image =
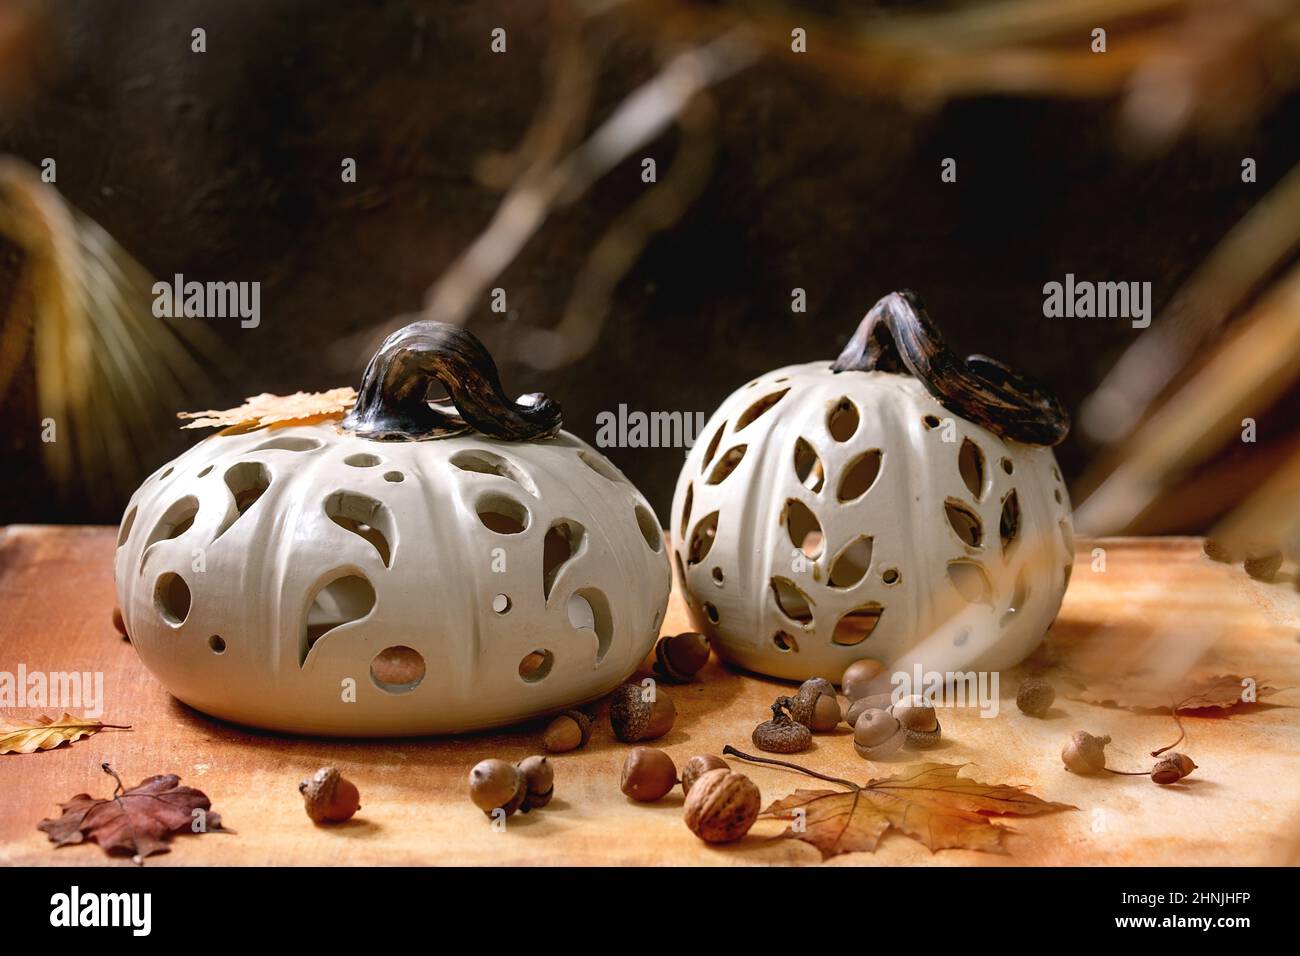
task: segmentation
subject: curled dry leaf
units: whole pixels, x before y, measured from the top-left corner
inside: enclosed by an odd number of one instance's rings
[[[990,822],[993,816],[1027,816],[1078,808],[1067,804],[1045,801],[1020,786],[983,783],[957,775],[964,765],[925,763],[908,768],[897,775],[873,780],[864,785],[827,777],[794,764],[746,755],[728,747],[724,751],[742,759],[788,767],[845,786],[848,790],[800,790],[769,805],[761,817],[789,817],[803,811],[781,835],[813,844],[825,859],[847,852],[875,850],[883,834],[892,827],[932,849],[959,848],[990,852],[1005,852],[1003,841],[1007,829]]]
[[[57,719],[42,715],[34,719],[12,720],[0,719],[0,754],[28,754],[43,750],[51,750],[59,746],[93,734],[105,728],[120,729],[129,729],[129,725],[113,725],[90,719],[80,718],[65,713]]]
[[[44,819],[37,825],[57,847],[87,841],[98,843],[105,852],[124,851],[132,853],[133,863],[142,864],[145,857],[169,851],[168,841],[172,834],[180,832],[231,832],[222,826],[219,814],[212,812],[209,798],[200,790],[180,785],[179,777],[172,774],[151,776],[128,791],[108,763],[101,767],[118,782],[110,798],[94,798],[82,792],[60,806],[61,817]]]
[[[265,393],[247,398],[243,405],[230,409],[178,413],[178,419],[194,419],[182,427],[186,429],[216,427],[237,432],[249,431],[271,426],[301,425],[342,418],[355,402],[357,397],[352,387],[339,387],[322,392],[312,393],[299,392],[288,396],[279,396]]]
[[[1226,711],[1241,703],[1252,703],[1279,690],[1252,679],[1231,674],[1189,679],[1180,683],[1170,684],[1140,673],[1116,677],[1090,677],[1066,672],[1063,676],[1067,684],[1066,697],[1088,703],[1113,706],[1133,710],[1187,711],[1215,709]]]

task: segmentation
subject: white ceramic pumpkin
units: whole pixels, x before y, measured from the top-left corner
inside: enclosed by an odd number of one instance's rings
[[[115,567],[118,598],[131,640],[147,666],[175,696],[201,711],[238,722],[285,731],[334,735],[406,735],[457,732],[513,723],[599,698],[621,683],[643,660],[658,634],[672,578],[658,520],[640,492],[602,455],[559,427],[559,406],[538,395],[511,404],[501,394],[490,358],[466,331],[417,322],[391,337],[368,367],[360,398],[347,419],[212,435],[158,471],[132,496],[120,529]],[[444,383],[463,419],[425,402],[431,377]]]
[[[837,682],[848,663],[870,656],[907,673],[996,670],[1019,663],[1042,639],[1060,607],[1073,559],[1070,506],[1050,447],[1069,427],[1060,405],[1030,382],[982,356],[960,362],[943,348],[921,305],[911,293],[896,293],[877,303],[837,362],[816,362],[776,369],[733,393],[715,412],[686,461],[675,492],[671,524],[674,558],[695,621],[721,656],[746,669],[796,681],[819,675]]]

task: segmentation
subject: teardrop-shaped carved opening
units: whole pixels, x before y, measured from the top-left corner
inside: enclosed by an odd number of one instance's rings
[[[607,480],[617,484],[622,484],[626,481],[624,477],[606,457],[597,453],[583,449],[578,452],[579,459],[592,470]]]
[[[718,460],[708,478],[706,483],[710,485],[716,485],[727,479],[740,463],[744,456],[748,445],[742,444],[728,449]]]
[[[828,583],[831,588],[848,588],[857,584],[867,573],[871,564],[873,549],[873,537],[862,535],[850,542],[835,559],[830,571]]]
[[[827,416],[827,427],[832,438],[838,442],[847,442],[857,430],[860,420],[859,412],[853,402],[846,397],[841,397],[831,408]]]
[[[844,646],[854,646],[862,643],[870,637],[878,625],[884,609],[880,604],[872,602],[846,612],[840,619],[832,635],[832,643]]]
[[[680,528],[680,537],[684,539],[689,525],[689,521],[693,505],[693,483],[689,482],[685,493],[679,528]]]
[[[1004,560],[1009,558],[1013,547],[1019,539],[1021,516],[1017,493],[1014,489],[1007,494],[1003,500],[999,523],[999,532]]]
[[[820,457],[812,445],[801,437],[796,440],[794,451],[794,467],[796,476],[801,485],[807,488],[814,493],[819,493],[823,487],[825,476],[824,467]]]
[[[706,448],[701,464],[701,474],[705,471],[708,465],[716,452],[728,422],[724,421],[716,431]]]
[[[392,542],[396,534],[395,523],[391,513],[385,505],[375,499],[354,492],[340,491],[331,495],[324,503],[325,514],[336,524],[366,541],[374,548],[385,567],[391,566]]]
[[[963,544],[973,548],[978,548],[982,547],[983,533],[982,521],[972,508],[957,499],[950,498],[945,501],[945,515],[949,525]]]
[[[1028,598],[1028,587],[1024,571],[1022,567],[1018,572],[1016,577],[1012,595],[1007,609],[1002,616],[1000,623],[1005,626],[1024,608]]]
[[[464,471],[504,478],[517,484],[534,497],[538,496],[537,488],[531,478],[520,468],[512,462],[500,455],[484,449],[468,449],[454,453],[449,460],[454,467]]]
[[[749,406],[736,420],[735,431],[738,432],[768,411],[788,393],[789,387],[761,398]]]
[[[219,538],[235,523],[252,508],[270,486],[271,478],[268,469],[261,462],[241,462],[226,470],[223,479],[234,499],[234,511],[226,515],[214,538]]]
[[[180,627],[188,617],[192,600],[191,592],[185,580],[179,574],[168,572],[160,576],[156,584],[154,593],[155,605],[166,623],[172,627]]]
[[[544,599],[548,600],[555,582],[561,570],[580,550],[585,540],[585,527],[578,522],[570,519],[563,519],[553,523],[545,535],[543,542],[543,585]]]
[[[842,476],[838,491],[838,497],[841,502],[847,502],[855,500],[866,494],[874,484],[880,473],[882,462],[882,452],[878,449],[870,449],[853,459]]]
[[[595,663],[600,665],[610,648],[613,634],[613,623],[608,600],[600,590],[593,588],[585,588],[577,591],[571,596],[565,609],[571,625],[576,630],[593,632],[596,639]]]
[[[790,499],[786,502],[782,522],[786,526],[790,541],[810,559],[815,559],[821,555],[823,544],[823,533],[821,525],[813,512],[799,499]]]
[[[120,527],[116,545],[119,549],[126,543],[132,530],[138,511],[137,507],[133,506],[127,513]]]
[[[198,499],[193,496],[186,496],[173,503],[158,521],[147,538],[144,546],[146,550],[159,541],[178,538],[192,527],[199,509]]]
[[[772,577],[770,584],[778,609],[789,619],[805,626],[811,624],[813,619],[813,601],[791,581],[782,577]]]
[[[497,534],[506,535],[519,534],[526,530],[530,522],[530,513],[522,503],[503,495],[494,494],[482,497],[476,506],[476,512],[482,524],[489,530]]]
[[[958,466],[962,480],[972,496],[978,501],[982,501],[985,493],[986,475],[986,461],[982,450],[967,437],[962,443],[959,453]]]
[[[638,527],[647,545],[653,552],[658,553],[663,549],[663,531],[660,527],[657,517],[644,504],[638,503],[634,507],[634,512]]]
[[[961,559],[948,562],[947,570],[948,577],[955,588],[965,601],[971,603],[991,603],[992,589],[989,579],[982,565],[974,561]]]
[[[795,637],[784,631],[779,630],[773,635],[772,642],[778,651],[785,653],[798,652],[798,644]]]
[[[252,451],[282,450],[294,452],[304,452],[317,449],[322,446],[322,442],[316,439],[298,436],[281,436],[266,441],[256,446]]]
[[[424,659],[416,650],[404,645],[396,645],[382,649],[371,661],[369,670],[372,680],[377,688],[387,693],[398,694],[408,693],[420,684],[426,675],[427,671]]]
[[[687,561],[689,565],[697,564],[704,560],[713,545],[716,536],[719,516],[719,512],[715,511],[702,518],[696,525],[690,539],[687,556]]]
[[[368,453],[358,453],[347,456],[343,459],[343,463],[351,467],[364,468],[374,467],[381,463],[381,459],[376,455]]]
[[[375,605],[376,597],[373,587],[365,577],[355,573],[341,575],[322,585],[313,596],[306,615],[299,648],[299,664],[304,664],[309,652],[321,638],[338,627],[361,619],[368,615]]]

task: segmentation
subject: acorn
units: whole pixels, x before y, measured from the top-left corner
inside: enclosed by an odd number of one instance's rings
[[[885,671],[885,665],[877,660],[866,658],[854,662],[846,668],[840,682],[842,693],[852,701],[864,696],[877,688]]]
[[[900,721],[889,711],[878,709],[866,709],[859,715],[854,728],[854,748],[856,753],[865,759],[874,760],[890,756],[900,748],[907,735]]]
[[[1162,785],[1172,784],[1189,775],[1197,766],[1189,757],[1184,754],[1176,752],[1168,752],[1156,764],[1150,775],[1153,782]]]
[[[794,697],[790,712],[791,718],[815,732],[828,732],[837,726],[842,716],[834,686],[828,681],[822,678],[811,678],[803,683]]]
[[[611,726],[616,737],[626,743],[656,739],[668,733],[675,721],[676,713],[672,700],[658,687],[646,688],[641,685],[628,683],[619,687],[612,694],[609,714]],[[653,699],[647,699],[647,694],[653,694]]]
[[[697,632],[685,632],[680,634],[669,636],[661,636],[656,643],[655,651],[656,661],[654,667],[655,671],[667,679],[681,683],[691,682],[709,660],[710,646],[704,635]]]
[[[346,822],[360,809],[358,789],[352,782],[343,777],[338,769],[333,767],[323,767],[299,784],[299,791],[303,796],[306,813],[315,824]]]
[[[515,766],[523,776],[525,784],[525,797],[521,807],[523,812],[542,807],[551,801],[554,788],[554,776],[552,766],[545,756],[534,755],[516,763]]]
[[[592,727],[591,719],[583,712],[576,710],[570,710],[554,718],[546,728],[543,737],[543,743],[546,750],[553,753],[568,752],[585,746],[590,738]]]
[[[772,717],[758,725],[752,733],[752,740],[759,749],[769,752],[780,753],[797,753],[808,749],[812,742],[811,731],[807,726],[794,720],[788,713],[795,702],[791,697],[779,697],[772,706]]]
[[[898,720],[903,730],[905,743],[914,748],[925,749],[937,744],[941,736],[941,728],[933,704],[920,695],[913,694],[903,698],[893,704],[889,712]]]
[[[1055,699],[1055,691],[1051,684],[1042,678],[1031,677],[1024,680],[1019,687],[1016,699],[1017,707],[1024,713],[1029,716],[1041,718],[1047,715]]]
[[[677,783],[677,775],[674,763],[666,752],[653,748],[637,746],[628,753],[622,770],[620,788],[625,795],[640,802],[654,802],[666,795]]]
[[[1068,770],[1081,774],[1090,774],[1099,773],[1106,768],[1104,747],[1112,741],[1109,736],[1097,737],[1083,731],[1075,731],[1062,751],[1062,760]]]
[[[691,787],[698,778],[709,771],[719,769],[730,769],[729,764],[720,757],[713,755],[698,755],[690,758],[683,767],[681,775],[681,785],[685,795],[689,795]]]
[[[499,759],[492,758],[478,762],[469,774],[469,787],[471,800],[488,816],[493,816],[497,810],[502,810],[507,817],[520,808],[527,794],[524,774],[514,765]]]

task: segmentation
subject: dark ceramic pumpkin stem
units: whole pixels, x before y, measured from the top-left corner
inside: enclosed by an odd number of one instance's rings
[[[516,442],[555,435],[561,424],[561,406],[541,393],[522,396],[519,402],[511,402],[503,392],[494,361],[480,341],[465,329],[439,322],[417,321],[391,334],[370,361],[363,376],[357,402],[341,424],[344,429],[373,440],[416,440],[448,437],[472,430],[497,438]],[[427,395],[434,381],[442,383],[459,415],[429,405]]]
[[[1035,445],[1056,445],[1064,439],[1070,427],[1069,417],[1058,399],[1032,380],[985,356],[973,355],[963,361],[947,348],[917,295],[904,290],[884,297],[872,307],[832,367],[832,371],[880,371],[913,374],[944,407],[1004,438]]]

